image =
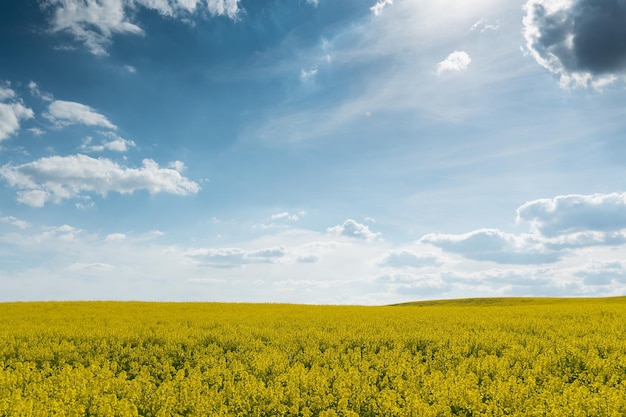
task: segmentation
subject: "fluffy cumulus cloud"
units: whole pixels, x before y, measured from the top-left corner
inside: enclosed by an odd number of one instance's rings
[[[48,110],[43,116],[51,121],[56,127],[65,127],[71,125],[80,124],[90,126],[97,126],[112,129],[118,128],[113,124],[103,115],[99,113],[89,106],[80,103],[67,101],[55,100],[49,105]]]
[[[616,232],[626,228],[626,193],[614,193],[610,194],[580,195],[564,195],[549,199],[540,199],[525,203],[517,209],[517,221],[529,223],[535,231],[545,236],[550,237],[573,233],[594,231],[601,232]]]
[[[517,224],[529,226],[531,233],[513,234],[494,229],[481,229],[463,234],[429,234],[421,238],[420,243],[433,245],[447,252],[457,254],[472,260],[496,262],[502,264],[532,264],[555,263],[579,249],[598,247],[618,247],[626,244],[626,193],[614,193],[610,194],[576,195],[563,195],[548,199],[540,199],[527,202],[517,209]]]
[[[403,248],[381,240],[370,242],[358,239],[340,240],[329,234],[304,230],[273,233],[245,246],[194,247],[180,246],[165,239],[155,239],[164,233],[126,232],[96,233],[69,225],[53,226],[20,223],[18,218],[0,215],[0,256],[11,260],[19,274],[3,283],[9,290],[0,293],[0,299],[15,299],[18,293],[25,299],[67,298],[67,286],[70,281],[78,299],[123,299],[140,294],[141,299],[214,300],[273,302],[387,304],[424,299],[487,296],[579,296],[623,294],[626,289],[626,248],[585,248],[555,264],[537,265],[492,264],[463,259],[417,244]],[[11,288],[12,282],[20,282],[20,287]],[[18,292],[25,286],[30,287],[27,292]],[[490,252],[498,251],[495,244]]]
[[[79,197],[86,193],[95,193],[105,196],[111,192],[129,194],[139,190],[146,190],[152,194],[165,193],[184,195],[198,192],[200,188],[198,184],[182,176],[180,172],[174,169],[160,167],[155,161],[145,159],[141,168],[131,168],[122,166],[108,159],[101,158],[97,159],[79,154],[63,157],[57,156],[44,158],[21,165],[6,164],[0,168],[0,176],[12,187],[18,189],[18,201],[34,207],[42,207],[48,202],[58,203],[66,199]]]
[[[341,225],[337,225],[333,227],[328,228],[327,232],[341,236],[351,238],[370,241],[375,239],[379,237],[381,233],[375,233],[370,230],[368,226],[359,223],[352,219],[348,219]]]
[[[439,62],[435,71],[439,74],[446,72],[451,72],[465,71],[469,66],[471,62],[470,56],[464,51],[454,51],[447,56],[443,61]]]
[[[435,255],[427,253],[417,253],[406,250],[389,251],[377,264],[384,267],[399,268],[403,268],[407,267],[412,268],[422,268],[442,265],[442,263]]]
[[[530,264],[555,262],[559,260],[558,253],[548,250],[538,241],[531,236],[527,235],[518,236],[495,229],[480,229],[469,233],[457,235],[451,234],[428,234],[421,238],[420,242],[438,247],[448,252],[459,254],[467,258],[482,261],[491,261],[503,264]]]
[[[47,0],[42,3],[45,9],[51,11],[50,23],[52,32],[68,32],[78,41],[84,43],[91,53],[98,55],[105,55],[107,46],[113,34],[143,34],[143,30],[138,26],[130,21],[125,9],[130,5],[125,0]]]
[[[560,77],[561,85],[565,87],[572,86],[601,86],[611,82],[622,76],[626,70],[626,2],[619,0],[530,0],[525,4],[524,33],[527,48],[538,63]]]
[[[19,130],[21,121],[35,117],[32,109],[26,107],[11,88],[0,83],[0,141],[6,139]]]
[[[80,148],[83,152],[101,152],[105,151],[120,152],[127,152],[130,147],[134,147],[135,145],[134,141],[125,139],[112,132],[98,132],[105,138],[98,144],[93,144],[93,138],[89,136],[85,138]]]
[[[186,16],[204,10],[214,16],[226,16],[233,19],[237,18],[240,11],[239,0],[209,0],[205,1],[197,0],[41,0],[42,8],[50,13],[50,31],[54,33],[61,32],[70,34],[79,42],[84,44],[91,53],[97,55],[105,55],[114,35],[144,35],[144,31],[137,22],[132,21],[137,9],[141,7],[156,11],[164,16],[173,17]]]

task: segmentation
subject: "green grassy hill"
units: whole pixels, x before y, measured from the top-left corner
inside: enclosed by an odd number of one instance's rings
[[[472,306],[505,306],[528,305],[570,304],[600,303],[626,303],[626,296],[620,296],[616,297],[590,298],[569,298],[527,297],[503,297],[481,298],[449,299],[420,301],[392,304],[392,306],[406,306],[419,307],[442,306],[461,306],[465,307]]]

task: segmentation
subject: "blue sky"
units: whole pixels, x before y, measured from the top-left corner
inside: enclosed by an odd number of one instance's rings
[[[605,296],[626,294],[626,157],[624,108],[626,61],[626,6],[618,0],[437,1],[409,0],[352,1],[128,0],[25,0],[0,4],[0,301],[88,299],[234,301],[357,304],[382,304],[421,299],[485,296]]]

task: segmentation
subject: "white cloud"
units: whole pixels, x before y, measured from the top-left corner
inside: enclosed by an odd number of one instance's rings
[[[300,75],[300,79],[304,81],[305,81],[313,77],[317,74],[318,70],[315,66],[314,68],[313,68],[309,70],[302,69]]]
[[[517,208],[517,221],[529,223],[535,231],[549,237],[578,232],[592,231],[609,232],[616,232],[626,228],[626,193],[613,193],[609,194],[577,195],[564,195],[555,197],[551,199],[541,199],[528,202]]]
[[[124,65],[124,68],[128,73],[135,74],[137,73],[137,68],[131,65]]]
[[[429,244],[440,248],[444,251],[461,255],[466,258],[481,261],[491,261],[503,264],[531,264],[554,263],[572,254],[574,250],[596,247],[623,247],[626,243],[626,193],[612,193],[610,194],[576,195],[563,195],[548,199],[533,200],[522,205],[516,210],[518,223],[529,225],[532,233],[516,235],[493,229],[480,229],[464,234],[429,234],[422,237],[420,243]]]
[[[104,140],[98,145],[92,145],[93,138],[89,136],[85,138],[80,148],[83,152],[102,152],[106,150],[117,152],[127,152],[130,147],[136,146],[134,141],[125,139],[112,132],[98,132],[103,136],[109,140]]]
[[[0,100],[4,101],[4,100],[17,98],[15,93],[14,90],[13,90],[7,86],[2,86],[4,85],[0,84]]]
[[[93,55],[107,55],[106,48],[110,42],[113,34],[129,34],[140,35],[144,33],[140,27],[130,21],[125,9],[129,6],[129,2],[122,0],[48,0],[43,3],[45,9],[52,9],[51,28],[52,33],[61,32],[68,32],[77,40],[85,45]]]
[[[313,255],[302,255],[296,257],[295,262],[300,263],[315,263],[319,261],[321,259],[317,256]]]
[[[447,56],[444,60],[438,63],[436,70],[438,74],[449,71],[465,71],[469,66],[471,62],[470,56],[464,51],[454,51]]]
[[[10,224],[21,229],[25,229],[31,226],[30,225],[29,223],[23,220],[21,220],[13,216],[3,216],[5,217],[0,217],[0,222]]]
[[[184,162],[177,160],[175,161],[173,161],[168,164],[168,167],[173,169],[177,171],[182,173],[182,172],[186,171],[186,167],[184,163]]]
[[[393,250],[384,255],[377,264],[384,267],[399,268],[409,267],[412,268],[423,268],[427,267],[438,266],[442,264],[441,260],[433,254],[429,253],[417,253],[406,250]]]
[[[197,265],[218,268],[237,268],[247,264],[262,263],[273,263],[286,256],[287,250],[283,247],[268,248],[251,250],[246,250],[239,248],[198,248],[190,249],[185,252],[185,256]]]
[[[370,7],[370,9],[373,13],[373,14],[377,16],[380,15],[385,7],[393,4],[394,0],[379,0],[374,6]]]
[[[279,290],[284,291],[302,291],[325,290],[333,288],[335,289],[339,287],[349,287],[349,285],[354,284],[354,281],[344,279],[342,280],[308,280],[286,279],[287,280],[276,281],[272,284]]]
[[[18,98],[15,93],[11,88],[4,86],[0,83],[0,141],[6,139],[19,130],[21,121],[35,117],[32,109],[25,107],[22,102]]]
[[[79,202],[75,203],[75,207],[80,210],[87,210],[91,209],[95,207],[95,202],[91,201],[86,201],[88,202]]]
[[[164,16],[172,16],[177,5],[177,1],[170,2],[169,0],[134,0],[135,4],[141,5],[149,9],[157,11],[160,14]],[[190,7],[195,7],[198,1],[193,1],[191,2],[186,2],[186,5]]]
[[[45,101],[49,102],[54,100],[54,98],[52,94],[46,92],[42,92],[39,88],[36,82],[32,81],[30,81],[28,85],[28,87],[30,91],[32,96],[37,97]]]
[[[502,31],[501,35],[490,39],[489,47],[469,44],[478,40],[467,30],[483,16],[503,16],[502,24],[512,28],[512,16],[519,15],[519,7],[511,3],[488,0],[476,2],[403,0],[385,8],[384,12],[374,18],[361,20],[344,28],[308,50],[299,51],[297,56],[289,56],[270,68],[288,77],[316,63],[320,69],[327,68],[321,57],[331,54],[333,72],[348,71],[352,74],[349,91],[340,97],[334,94],[320,95],[320,99],[303,106],[295,105],[293,101],[268,109],[266,119],[258,125],[250,127],[252,135],[273,143],[293,143],[309,140],[326,140],[350,135],[367,126],[375,127],[378,119],[397,112],[408,112],[444,120],[458,121],[483,112],[491,111],[492,101],[483,99],[484,87],[491,86],[494,94],[506,96],[516,84],[509,81],[532,69],[532,65],[520,66],[524,59],[516,48],[511,48],[511,42],[519,42],[518,31]],[[450,73],[443,73],[435,80],[436,63],[442,60],[441,51],[452,51],[451,45],[461,50],[471,51],[471,59],[481,64],[481,71],[467,71],[464,75],[473,77],[471,83],[450,82]],[[320,78],[318,92],[333,87]],[[476,98],[471,106],[466,106],[465,101],[471,95]],[[363,123],[369,114],[373,123]],[[410,119],[404,118],[403,123],[414,124]]]
[[[529,0],[524,7],[526,14],[523,19],[526,48],[539,64],[560,77],[561,87],[585,87],[589,86],[600,88],[613,82],[626,73],[626,26],[623,22],[626,18],[626,2],[615,0],[599,2],[594,0]]]
[[[545,247],[548,249],[559,250],[564,250],[597,246],[618,246],[626,244],[626,234],[624,231],[620,232],[610,232],[586,231],[584,232],[580,232],[568,233],[554,237],[547,238],[543,237]]]
[[[118,241],[126,239],[126,234],[120,233],[113,233],[106,236],[105,240],[110,241]]]
[[[80,237],[80,236],[84,235],[84,231],[80,229],[70,225],[65,224],[61,226],[45,227],[43,232],[35,238],[40,241],[43,240],[52,240],[69,241],[73,241]]]
[[[489,31],[496,31],[501,28],[500,27],[501,25],[499,20],[496,21],[495,24],[491,24],[487,22],[487,19],[483,18],[482,18],[474,24],[470,29],[472,31],[478,31],[482,33]]]
[[[158,233],[114,233],[99,235],[67,224],[59,227],[44,227],[33,225],[24,229],[12,228],[0,235],[0,257],[12,260],[10,273],[5,267],[0,275],[0,300],[32,299],[116,299],[222,301],[387,304],[424,299],[487,296],[548,296],[617,295],[626,292],[625,271],[626,247],[614,247],[609,250],[603,247],[579,248],[560,261],[546,266],[500,265],[450,257],[427,245],[413,244],[408,250],[381,240],[370,242],[360,239],[336,239],[331,235],[305,230],[291,230],[267,235],[245,245],[191,248],[173,244],[165,238],[153,239]],[[419,257],[429,265],[420,268]],[[12,222],[13,218],[0,218],[0,222]]]
[[[48,106],[48,112],[44,113],[44,117],[51,121],[56,127],[63,127],[76,124],[81,124],[89,126],[99,126],[115,130],[117,127],[113,124],[103,115],[97,112],[89,106],[80,103],[67,101],[55,100]]]
[[[606,286],[614,284],[626,284],[626,262],[619,260],[614,261],[601,261],[603,262],[594,261],[590,262],[584,267],[575,272],[575,276],[583,278],[584,284],[592,286]]]
[[[271,220],[275,221],[276,220],[283,220],[294,221],[294,222],[299,220],[299,216],[298,214],[294,214],[287,212],[280,212],[282,213],[278,213],[271,215]]]
[[[132,141],[124,139],[120,137],[118,138],[102,144],[107,150],[119,152],[124,152],[128,151],[128,148],[135,146],[135,143]]]
[[[106,272],[115,269],[115,266],[110,264],[96,262],[94,263],[76,263],[69,265],[68,269],[72,271],[84,271],[95,270],[102,271]]]
[[[199,3],[201,3],[201,0],[179,0],[175,3],[178,8],[178,9],[183,10],[190,13],[193,13],[196,9]]]
[[[45,134],[46,132],[43,130],[39,128],[35,127],[36,128],[32,128],[26,129],[34,135],[37,136],[41,136]]]
[[[327,232],[341,236],[357,239],[366,240],[368,241],[373,240],[379,237],[381,233],[375,233],[371,231],[368,226],[359,223],[352,219],[348,219],[341,225],[337,225],[333,227],[328,228]]]
[[[504,264],[525,264],[552,263],[559,260],[559,253],[548,249],[539,241],[531,235],[524,235],[518,236],[500,231],[496,229],[482,229],[458,235],[450,234],[429,234],[422,237],[419,243],[430,244],[449,252],[459,254],[467,258],[482,261],[491,261]]]
[[[232,19],[236,19],[240,12],[239,4],[239,0],[207,0],[207,7],[210,13],[215,16],[219,16],[223,15],[227,16]]]
[[[42,207],[48,202],[58,203],[65,199],[74,198],[92,192],[105,196],[111,192],[130,194],[138,190],[146,190],[152,194],[165,193],[184,195],[198,192],[200,188],[198,184],[184,177],[177,171],[173,169],[159,167],[153,160],[145,159],[141,168],[123,167],[108,159],[96,159],[79,154],[65,157],[56,156],[44,158],[21,165],[7,164],[0,168],[0,175],[12,187],[18,189],[18,202],[37,207]]]
[[[164,16],[185,18],[190,14],[198,12],[203,5],[211,16],[226,16],[235,20],[240,12],[239,0],[207,0],[206,2],[197,0],[42,0],[44,10],[50,11],[50,30],[54,33],[63,32],[71,34],[75,40],[85,45],[92,54],[99,55],[105,55],[114,35],[143,35],[144,31],[137,22],[133,21],[137,8],[142,7],[156,11]]]
[[[41,190],[32,190],[28,191],[22,191],[18,192],[18,201],[24,204],[34,207],[43,207],[48,199],[50,198],[50,194],[48,192]]]
[[[445,281],[440,275],[434,274],[418,274],[410,272],[399,272],[393,274],[383,275],[377,278],[377,282],[387,288],[388,291],[401,296],[407,296],[411,299],[438,298],[446,298],[446,294],[454,289],[454,285]]]
[[[0,141],[6,139],[19,130],[21,120],[29,119],[34,117],[34,113],[31,109],[26,107],[21,103],[0,103]]]
[[[276,213],[271,215],[268,219],[264,219],[263,222],[252,225],[253,229],[260,229],[264,230],[271,229],[285,229],[290,227],[292,223],[299,221],[302,216],[306,215],[306,211],[300,211],[296,213],[291,213],[286,211],[284,212]]]

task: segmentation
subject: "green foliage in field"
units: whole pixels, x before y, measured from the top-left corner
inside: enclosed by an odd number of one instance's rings
[[[0,416],[457,416],[626,416],[626,299],[587,300],[481,300],[416,304],[399,307],[335,307],[325,306],[177,303],[0,303]]]

